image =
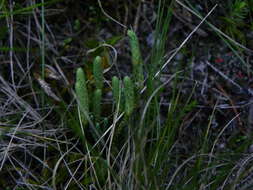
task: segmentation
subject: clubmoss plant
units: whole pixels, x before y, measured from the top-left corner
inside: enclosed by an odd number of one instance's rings
[[[82,114],[81,115],[81,119],[83,123],[84,124],[88,123],[87,122],[85,114],[88,114],[89,112],[89,100],[88,91],[87,89],[85,76],[84,72],[82,68],[78,68],[77,72],[76,73],[76,79],[75,88],[78,104],[79,110],[80,110]],[[85,112],[87,113],[84,113]]]
[[[102,90],[100,89],[96,89],[94,93],[93,102],[93,113],[95,122],[99,122],[100,121],[101,109],[101,104],[102,94]]]
[[[144,79],[143,70],[143,62],[140,49],[139,42],[137,37],[134,31],[132,30],[128,30],[127,34],[128,34],[131,50],[132,55],[133,73],[134,79],[136,83],[137,83],[139,88],[142,88],[143,86]]]
[[[115,104],[116,109],[119,105],[119,109],[121,106],[120,107],[121,103],[120,100],[121,90],[120,85],[120,81],[118,77],[114,76],[112,79],[112,89],[113,97]]]
[[[124,78],[124,89],[125,105],[125,111],[127,116],[130,116],[133,112],[135,105],[134,106],[135,102],[134,91],[134,86],[132,80],[127,76],[125,77]]]
[[[93,73],[94,77],[95,85],[97,89],[102,89],[103,87],[103,75],[102,60],[100,56],[97,56],[94,61],[93,66]]]

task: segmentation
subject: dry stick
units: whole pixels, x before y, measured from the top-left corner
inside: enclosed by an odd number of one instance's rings
[[[213,30],[214,30],[230,41],[232,42],[243,49],[244,49],[252,53],[253,51],[253,50],[250,49],[237,42],[233,39],[224,33],[219,29],[213,25],[211,23],[207,22]],[[176,2],[186,9],[193,14],[199,18],[201,19],[203,18],[188,7],[182,3],[178,0],[176,0]]]
[[[181,49],[191,37],[198,29],[205,21],[207,18],[214,10],[217,6],[217,3],[202,20],[194,29],[189,35],[181,44],[171,56],[165,63],[161,68],[155,75],[153,79],[155,79],[161,72],[170,62]],[[142,93],[146,90],[147,86],[146,86],[141,90],[141,94]]]

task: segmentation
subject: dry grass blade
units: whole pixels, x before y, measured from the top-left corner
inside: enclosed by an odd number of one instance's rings
[[[41,120],[41,117],[39,113],[35,110],[25,101],[20,97],[17,94],[8,84],[0,74],[0,90],[7,95],[10,99],[14,99],[16,103],[25,109],[27,113],[31,115],[34,120]]]
[[[18,124],[15,128],[15,129],[8,144],[8,146],[7,146],[5,151],[4,152],[4,153],[0,167],[0,171],[2,171],[3,166],[6,160],[7,155],[11,147],[12,143],[12,142],[17,131],[23,121],[28,113],[26,111],[25,115],[24,113]]]

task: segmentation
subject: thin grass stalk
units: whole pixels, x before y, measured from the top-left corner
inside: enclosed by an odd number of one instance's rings
[[[202,169],[202,167],[206,167],[204,165],[205,159],[204,161],[202,157],[198,157],[198,159],[197,159],[194,167],[192,171],[192,177],[193,175],[191,186],[193,188],[200,185],[200,182],[204,179],[200,178],[200,172]],[[210,129],[212,122],[216,109],[216,107],[218,103],[218,101],[217,101],[210,117],[210,119],[208,123],[207,129],[203,138],[202,141],[203,142],[200,148],[200,153],[198,154],[205,154],[203,153],[208,152],[208,145],[209,135]]]
[[[156,26],[154,34],[154,43],[151,52],[151,57],[150,64],[148,64],[147,69],[148,73],[147,78],[147,87],[146,98],[150,97],[156,88],[156,86],[160,84],[159,78],[158,76],[158,80],[154,80],[155,73],[158,71],[161,66],[165,62],[164,58],[165,52],[165,44],[167,40],[169,26],[171,18],[172,10],[171,12],[170,8],[166,8],[167,4],[166,6],[165,0],[160,0],[159,3],[158,12],[158,16],[156,24]],[[159,115],[159,96],[161,92],[161,91],[157,93],[150,104],[149,109],[147,113],[147,117],[146,118],[150,121],[147,121],[148,123],[153,122],[156,118],[157,115]],[[172,6],[172,2],[169,6],[170,7]]]
[[[161,65],[163,65],[165,52],[165,46],[167,39],[169,26],[171,19],[172,11],[171,9],[172,5],[172,1],[168,9],[164,8],[166,7],[165,0],[161,0],[160,2],[159,0],[158,17],[154,34],[154,44],[151,51],[151,63],[148,68],[150,77],[153,78],[155,74]]]

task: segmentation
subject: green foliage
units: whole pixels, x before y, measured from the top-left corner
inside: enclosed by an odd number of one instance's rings
[[[102,89],[103,87],[103,70],[102,66],[101,57],[99,56],[97,56],[94,61],[93,66],[93,74],[96,88],[98,89]]]
[[[245,36],[242,30],[246,25],[246,20],[245,20],[250,10],[250,9],[249,5],[247,1],[237,0],[233,0],[235,1],[229,1],[228,4],[228,11],[224,17],[222,17],[223,22],[225,23],[224,28],[225,32],[230,35],[235,39],[239,39],[241,42],[245,44]]]
[[[232,4],[230,8],[230,10],[229,15],[231,19],[232,19],[234,20],[232,21],[239,22],[240,25],[240,22],[243,22],[243,18],[244,20],[249,10],[248,4],[247,1],[237,0],[235,0]]]
[[[124,78],[124,89],[125,105],[125,111],[128,117],[129,116],[133,113],[133,112],[135,105],[134,106],[135,102],[134,91],[134,86],[132,80],[127,76],[125,77]]]

